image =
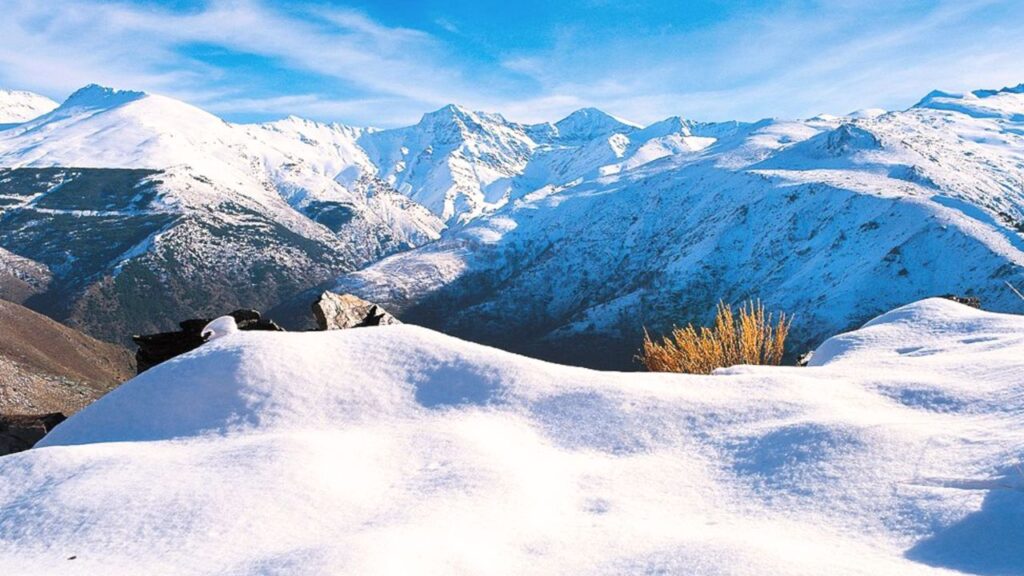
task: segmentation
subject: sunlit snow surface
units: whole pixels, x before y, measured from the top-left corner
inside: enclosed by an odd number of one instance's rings
[[[827,341],[809,368],[732,368],[710,377],[608,373],[552,365],[468,343],[410,325],[320,333],[234,333],[141,375],[58,427],[38,449],[0,459],[0,564],[5,574],[752,574],[912,574],[945,573],[1016,574],[1024,572],[1024,331],[1024,317],[984,313],[943,300],[926,300],[886,314],[862,329]]]
[[[3,125],[21,123],[51,111],[59,105],[52,100],[43,96],[29,92],[4,89],[0,89],[0,129]]]

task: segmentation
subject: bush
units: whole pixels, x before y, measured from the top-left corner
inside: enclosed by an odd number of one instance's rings
[[[778,322],[773,325],[772,313],[766,315],[764,307],[759,301],[750,301],[739,307],[738,318],[729,305],[719,302],[713,328],[701,327],[697,329],[692,324],[683,329],[674,328],[672,332],[658,341],[652,339],[646,329],[643,345],[638,358],[648,371],[709,374],[715,369],[739,364],[778,365],[782,361],[785,341],[792,319],[780,312]]]

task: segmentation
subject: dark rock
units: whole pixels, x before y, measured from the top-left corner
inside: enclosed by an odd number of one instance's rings
[[[975,308],[980,309],[981,305],[980,298],[971,296],[959,296],[951,294],[941,296],[943,298],[962,304]]]
[[[131,337],[138,347],[136,354],[137,369],[140,373],[154,366],[199,347],[207,340],[201,335],[202,329],[214,319],[199,318],[186,320],[179,323],[181,331],[142,335],[135,335]],[[235,320],[239,330],[276,331],[284,330],[271,320],[262,318],[257,310],[240,309],[229,313]]]
[[[325,290],[312,306],[313,313],[319,330],[333,330],[385,325],[401,324],[396,318],[379,306],[351,294],[337,294]]]
[[[0,415],[0,456],[30,449],[57,425],[67,418],[63,413],[53,413],[30,415]]]

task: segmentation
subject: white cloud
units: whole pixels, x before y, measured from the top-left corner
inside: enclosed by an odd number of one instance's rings
[[[203,43],[273,59],[288,67],[349,83],[356,95],[353,104],[364,101],[365,94],[407,99],[424,107],[443,105],[453,99],[468,99],[473,93],[457,70],[438,63],[446,57],[445,48],[424,32],[382,26],[356,12],[334,9],[311,9],[307,18],[285,15],[253,0],[218,0],[199,12],[179,13],[92,0],[71,0],[58,9],[30,0],[13,0],[0,24],[0,78],[3,82],[56,95],[65,94],[82,85],[93,82],[160,92],[175,96],[188,92],[202,101],[215,102],[217,98],[203,97],[204,88],[218,70],[188,59],[178,48],[187,43]]]
[[[28,0],[6,0],[0,26],[0,85],[32,89],[58,98],[90,82],[167,93],[223,114],[302,115],[361,124],[391,125],[415,121],[422,112],[452,102],[500,113],[519,121],[554,120],[581,106],[594,106],[645,123],[676,114],[702,119],[754,119],[768,115],[797,116],[875,106],[906,106],[932,88],[963,90],[1024,82],[1024,42],[1024,5],[1009,1],[973,0],[895,3],[878,0],[822,0],[809,9],[805,3],[776,3],[694,31],[623,35],[596,40],[580,35],[578,28],[554,26],[552,42],[491,55],[495,64],[485,65],[460,51],[455,26],[441,17],[426,24],[441,34],[384,25],[357,11],[313,5],[284,12],[261,0],[212,0],[201,10],[178,12],[108,0],[67,0],[58,4]],[[201,44],[261,57],[281,68],[323,79],[323,87],[274,85],[272,77],[232,84],[239,72],[190,57],[182,45]]]

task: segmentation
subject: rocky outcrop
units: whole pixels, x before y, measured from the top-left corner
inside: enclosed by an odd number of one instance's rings
[[[213,320],[208,318],[197,318],[179,322],[180,331],[143,335],[135,335],[131,337],[138,347],[136,361],[139,373],[168,360],[197,348],[207,340],[200,332]],[[258,311],[245,309],[232,311],[229,315],[234,318],[239,330],[282,331],[284,330],[271,320],[262,318]]]
[[[0,415],[0,456],[27,450],[32,447],[57,425],[67,418],[63,413],[56,412],[47,414],[29,415],[12,415],[6,416]]]
[[[948,294],[941,297],[968,306],[978,309],[981,309],[981,302],[978,297],[970,296],[959,296],[951,294]]]
[[[325,291],[311,307],[319,330],[334,330],[384,325],[401,324],[395,317],[376,304],[362,299],[351,294],[341,294]]]

